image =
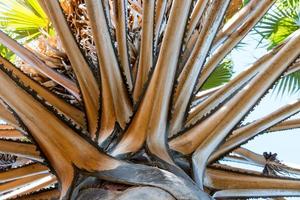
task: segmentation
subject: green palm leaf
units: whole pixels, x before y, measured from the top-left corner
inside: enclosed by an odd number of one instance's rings
[[[267,49],[271,49],[275,47],[283,41],[289,36],[293,33],[300,28],[300,0],[280,0],[276,5],[261,21],[254,29],[262,38],[262,39],[267,40],[269,45]],[[292,94],[300,90],[300,72],[295,72],[291,74],[280,79],[275,86],[273,92],[277,95]]]
[[[207,80],[201,89],[201,90],[205,90],[213,88],[221,85],[228,82],[231,78],[233,74],[233,64],[231,60],[227,59],[226,59],[219,65]]]
[[[279,6],[281,6],[285,8],[297,8],[295,7],[299,6],[300,0],[282,0],[279,2]]]
[[[3,31],[7,32],[12,33],[15,39],[24,39],[25,41],[29,41],[37,37],[41,34],[41,30],[48,31],[49,29],[49,21],[46,15],[36,0],[9,0],[11,1],[0,2],[0,23],[1,23],[0,27]]]
[[[269,41],[269,50],[276,46],[280,43],[286,38],[294,32],[300,28],[300,7],[299,0],[283,0],[278,3],[261,21],[255,28],[254,30],[263,38]]]
[[[280,79],[275,86],[273,90],[273,94],[274,94],[278,96],[289,95],[295,94],[293,93],[299,92],[300,88],[300,71],[298,71],[291,74]]]
[[[5,46],[1,45],[0,46],[0,55],[5,58],[11,61],[13,61],[15,58],[15,54],[7,48]]]

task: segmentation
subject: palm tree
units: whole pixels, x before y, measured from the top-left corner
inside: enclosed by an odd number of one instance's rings
[[[299,119],[287,119],[300,111],[300,101],[293,102],[254,122],[242,126],[243,120],[259,102],[280,77],[285,76],[298,69],[300,52],[300,30],[296,31],[241,73],[224,85],[225,80],[216,85],[207,85],[214,71],[226,68],[228,61],[224,59],[258,22],[276,1],[270,0],[253,0],[232,15],[232,9],[237,1],[223,0],[158,0],[154,1],[90,0],[51,1],[38,0],[51,22],[44,27],[53,26],[60,40],[51,38],[55,45],[46,45],[46,50],[42,53],[32,48],[26,48],[4,32],[0,32],[0,42],[17,55],[19,61],[14,64],[1,56],[0,77],[0,117],[7,123],[0,126],[0,147],[2,166],[0,192],[2,199],[14,198],[29,199],[176,199],[184,200],[209,199],[300,196],[300,180],[290,175],[299,175],[300,169],[289,167],[278,160],[276,154],[266,153],[260,155],[240,146],[259,134],[300,127]],[[222,160],[262,167],[262,172],[225,165]],[[35,72],[23,67],[27,65]],[[55,85],[50,88],[48,81]],[[29,1],[15,0],[20,3]]]

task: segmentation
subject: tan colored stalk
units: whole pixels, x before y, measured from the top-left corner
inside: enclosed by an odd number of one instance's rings
[[[24,187],[19,188],[12,191],[3,195],[2,198],[6,199],[15,198],[21,195],[26,194],[32,193],[32,192],[41,190],[42,189],[50,186],[58,182],[55,176],[51,175],[48,176],[32,182],[29,182],[29,185],[24,185]],[[46,179],[48,180],[45,180]]]
[[[194,46],[198,38],[200,33],[199,30],[196,29],[192,35],[191,36],[189,40],[185,45],[184,47],[185,47],[180,59],[180,61],[178,67],[178,71],[181,72],[186,63],[190,56],[192,51],[193,51]]]
[[[259,165],[260,166],[264,166],[266,163],[266,159],[262,156],[249,150],[245,148],[240,147],[240,148],[235,149],[233,152],[241,157],[253,163],[255,163]]]
[[[8,124],[0,124],[0,130],[13,130],[14,128],[14,127]]]
[[[22,167],[10,169],[6,171],[0,173],[0,183],[2,183],[10,181],[36,175],[40,174],[44,174],[49,172],[49,170],[46,166],[39,164],[33,164],[29,165]]]
[[[184,33],[185,27],[191,3],[191,1],[174,0],[162,45],[156,66],[145,94],[132,121],[131,122],[122,139],[116,148],[113,152],[113,155],[118,155],[138,151],[147,139],[147,145],[151,153],[172,164],[172,160],[169,155],[166,146],[166,131],[169,103],[175,76],[177,64],[177,60],[181,49],[181,43]]]
[[[294,190],[288,189],[232,189],[228,190],[222,190],[217,192],[212,196],[217,199],[222,199],[226,198],[226,199],[230,198],[234,199],[239,198],[245,198],[249,197],[256,198],[277,197],[281,196],[292,197],[300,197],[300,191],[297,189],[292,189]],[[279,200],[278,198],[274,198],[274,200]]]
[[[4,138],[9,139],[7,138],[14,139],[18,139],[24,137],[24,136],[19,130],[11,129],[1,129],[0,132],[0,138]]]
[[[290,120],[287,120],[280,123],[274,126],[269,129],[268,128],[268,132],[280,131],[285,130],[297,128],[300,128],[300,119],[294,119]]]
[[[0,32],[0,43],[4,45],[12,51],[18,56],[35,69],[58,84],[64,87],[65,88],[72,94],[77,98],[80,99],[79,91],[75,83],[69,79],[55,71],[49,66],[47,65],[41,60],[33,53],[29,50],[19,44],[14,40],[1,31]]]
[[[139,2],[135,0],[129,0],[130,3],[133,10],[134,10],[141,15],[142,15],[143,9],[140,3],[141,2]]]
[[[226,155],[226,156],[222,158],[222,161],[237,163],[245,164],[248,165],[257,166],[261,166],[263,165],[253,162],[252,162],[240,156],[232,155]]]
[[[200,105],[196,102],[199,101],[203,101],[214,93],[218,90],[220,90],[226,87],[228,85],[226,84],[207,90],[199,91],[196,95],[193,101],[192,105]],[[289,69],[284,74],[284,76],[286,76],[290,74],[299,70],[300,70],[300,67],[298,70],[297,66],[295,69],[294,67],[296,63],[289,67]],[[273,55],[276,53],[283,44],[281,44],[271,51]],[[269,52],[268,54],[262,57],[254,63],[256,66],[257,62],[261,62],[264,57],[268,56]],[[195,115],[196,111],[195,106],[190,112],[190,114]],[[196,109],[200,111],[202,110],[200,109]],[[192,116],[188,117],[191,118]],[[237,75],[240,76],[240,75],[241,74]],[[195,118],[194,120],[196,120]],[[199,121],[199,118],[198,119]]]
[[[127,16],[127,0],[116,0],[114,3],[113,1],[116,21],[115,27],[116,41],[118,44],[117,48],[118,48],[120,63],[121,68],[126,78],[127,84],[129,88],[128,88],[131,92],[133,89],[133,83],[131,71],[129,61],[128,55],[127,36],[126,24]]]
[[[195,101],[199,101],[200,99],[200,101],[207,98],[219,90],[224,87],[224,85],[220,85],[222,86],[218,86],[207,90],[200,91],[195,95],[194,100]]]
[[[261,2],[255,6],[257,6],[254,12],[249,16],[247,18],[243,25],[242,25],[233,33],[229,36],[226,40],[214,53],[208,60],[203,69],[201,72],[201,75],[199,79],[197,84],[196,91],[198,91],[202,86],[210,75],[216,68],[218,65],[231,50],[238,44],[255,25],[274,3],[276,1],[272,0],[267,0],[263,1],[259,1]]]
[[[11,111],[8,110],[7,106],[0,97],[0,119],[4,120],[7,123],[16,127],[18,126],[18,123]]]
[[[43,153],[55,171],[60,182],[61,192],[61,198],[67,198],[75,175],[75,167],[85,171],[90,172],[101,179],[131,184],[155,186],[167,191],[179,199],[181,199],[186,196],[190,199],[197,199],[206,195],[194,186],[191,181],[186,180],[171,173],[157,168],[143,165],[136,165],[115,159],[105,154],[88,142],[60,120],[27,93],[16,85],[7,75],[0,70],[0,82],[3,88],[0,91],[0,95],[9,106],[16,112]],[[9,145],[10,151],[16,151],[16,145]],[[152,181],[149,181],[151,173],[157,174]],[[132,176],[132,174],[137,174],[137,176]],[[0,147],[4,147],[1,143]]]
[[[23,187],[29,184],[46,177],[50,175],[50,173],[47,173],[43,174],[39,174],[32,176],[27,177],[16,180],[6,183],[0,185],[0,194],[3,198],[4,195],[3,194],[17,189],[21,187]]]
[[[114,129],[117,122],[123,129],[129,120],[129,118],[132,114],[132,107],[126,86],[123,81],[117,58],[114,51],[108,25],[106,21],[105,14],[101,1],[95,0],[87,0],[86,4],[91,25],[94,39],[97,49],[101,79],[101,124],[98,143],[99,141],[100,145],[103,142],[110,136]]]
[[[157,48],[158,39],[160,35],[161,27],[162,29],[162,24],[163,22],[166,9],[167,3],[168,0],[157,0],[155,5],[155,9],[154,30],[154,48]]]
[[[136,81],[135,82],[133,96],[134,102],[138,101],[145,87],[145,84],[150,76],[149,72],[153,66],[153,50],[154,28],[153,30],[154,24],[154,19],[155,1],[146,1],[144,2],[143,3],[143,13],[142,18],[143,16],[142,26],[141,43],[139,59],[138,64]]]
[[[70,118],[75,121],[78,125],[83,126],[84,126],[84,114],[80,110],[69,104],[52,93],[48,90],[37,83],[27,76],[17,68],[11,63],[5,59],[1,57],[0,58],[0,63],[4,65],[4,67],[12,72],[12,74],[19,78],[20,82],[25,85],[23,86],[28,86],[36,92],[41,97],[64,114],[68,118]]]
[[[228,170],[208,168],[206,171],[204,184],[208,187],[218,190],[237,189],[263,189],[286,190],[299,190],[300,184],[299,179],[272,177],[261,176],[260,174],[249,174],[236,172],[226,171]]]
[[[111,9],[110,11],[110,5],[111,1],[109,0],[102,0],[103,7],[105,12],[105,15],[107,19],[107,21],[109,28],[113,29],[111,28],[113,28],[112,21],[112,16],[110,14]]]
[[[51,1],[39,0],[39,2],[45,1],[43,3],[47,9],[49,16],[58,34],[65,49],[69,49],[69,51],[66,51],[77,79],[82,97],[87,118],[88,118],[88,129],[90,134],[92,138],[96,138],[96,133],[98,126],[98,113],[100,105],[99,100],[100,92],[99,87],[95,78],[91,70],[74,37],[68,25],[63,12],[58,1]]]
[[[214,38],[213,49],[215,49],[216,48],[229,37],[230,37],[231,34],[235,32],[240,25],[247,20],[247,16],[248,18],[255,10],[260,1],[261,0],[251,0],[247,5],[242,8],[228,20],[222,28],[218,33],[215,39]]]
[[[200,120],[207,114],[211,112],[215,108],[219,105],[225,102],[227,98],[228,98],[240,89],[244,85],[260,72],[267,65],[269,61],[280,49],[289,39],[287,39],[284,43],[278,46],[268,53],[259,59],[248,68],[242,72],[233,79],[228,83],[220,87],[220,89],[209,97],[204,100],[192,109],[189,113],[185,126],[188,127]]]
[[[204,172],[207,160],[211,154],[225,138],[229,133],[243,117],[255,104],[269,88],[286,69],[300,54],[300,50],[297,48],[300,41],[300,31],[298,31],[293,34],[293,39],[289,40],[272,59],[267,65],[264,71],[263,71],[250,82],[245,88],[232,98],[210,117],[187,131],[182,135],[172,140],[170,144],[173,149],[185,154],[192,153],[197,147],[197,151],[193,154],[194,166],[199,169],[198,180],[199,184],[201,185],[202,176]]]
[[[300,100],[297,100],[297,101],[290,103],[264,117],[261,118],[247,125],[241,127],[237,129],[232,132],[232,137],[231,137],[215,151],[209,159],[209,162],[212,162],[236,147],[240,146],[263,131],[264,131],[277,124],[283,120],[299,112],[300,110]]]
[[[40,157],[40,153],[36,150],[36,146],[32,144],[29,144],[20,142],[16,142],[10,141],[0,140],[0,152],[3,153],[10,154],[26,158],[41,162],[44,160]]]
[[[186,34],[186,41],[190,41],[189,40],[201,18],[202,17],[209,2],[209,0],[198,0],[195,5],[191,14],[189,22],[187,27]]]
[[[207,113],[221,101],[226,99],[228,93],[232,93],[238,89],[246,83],[258,72],[260,68],[265,68],[264,64],[269,63],[271,58],[277,54],[270,53],[266,55],[265,55],[250,67],[241,73],[236,77],[211,96],[207,99],[202,102],[194,108],[193,109],[190,113],[187,120],[187,126],[189,126],[196,121],[197,121],[206,113]],[[170,142],[173,147],[172,143],[174,143],[174,147],[175,145],[176,141],[180,142],[176,138]],[[182,142],[184,143],[184,141],[180,141]],[[197,117],[200,116],[199,118]]]
[[[60,179],[62,188],[62,195],[64,197],[73,181],[74,173],[73,165],[77,166],[88,171],[93,171],[97,169],[109,169],[115,167],[116,161],[111,161],[111,158],[101,153],[97,149],[87,142],[48,110],[35,100],[27,93],[16,85],[6,74],[0,71],[0,82],[3,87],[0,91],[0,95],[7,104],[16,112],[17,112],[19,117],[28,129],[31,135],[35,140],[50,163],[57,173],[57,174]],[[1,148],[4,148],[3,144],[6,144],[7,150],[20,154],[18,151],[24,152],[25,155],[29,154],[34,160],[38,156],[33,145],[27,144],[16,144],[12,145],[11,142],[2,141]]]
[[[176,134],[183,126],[185,114],[189,106],[190,100],[193,96],[193,92],[194,86],[197,82],[199,74],[209,52],[211,45],[225,14],[227,8],[230,2],[229,0],[217,0],[212,2],[208,9],[208,15],[204,18],[202,30],[201,28],[198,38],[190,56],[178,78],[178,83],[175,90],[174,98],[174,102],[172,116],[170,123],[170,135]]]
[[[285,74],[286,76],[291,74],[300,70],[300,60],[296,62],[292,65],[291,66],[287,72]]]

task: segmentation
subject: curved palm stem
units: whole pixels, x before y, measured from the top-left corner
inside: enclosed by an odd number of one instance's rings
[[[6,46],[26,62],[46,76],[48,77],[65,88],[72,94],[77,98],[80,99],[79,91],[75,83],[68,79],[62,75],[56,72],[48,66],[42,61],[33,53],[22,46],[15,41],[4,33],[4,32],[0,31],[0,43],[1,43]]]
[[[40,0],[41,3],[48,11],[49,16],[58,34],[65,49],[72,49],[72,51],[68,51],[66,52],[71,63],[78,83],[83,100],[86,116],[88,119],[88,130],[94,140],[95,139],[98,126],[98,113],[100,105],[99,100],[100,90],[95,77],[92,72],[88,64],[76,42],[72,33],[70,30],[65,18],[64,14],[60,6],[58,1],[46,1]]]

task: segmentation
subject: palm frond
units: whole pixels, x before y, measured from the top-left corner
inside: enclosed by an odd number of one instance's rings
[[[226,59],[217,67],[207,80],[201,89],[201,90],[205,90],[213,88],[221,85],[228,82],[231,78],[234,72],[233,71],[233,63],[231,60],[227,59]]]
[[[273,94],[274,94],[277,96],[290,95],[294,94],[300,90],[300,71],[297,71],[287,76],[283,77],[278,81],[273,90]]]
[[[278,4],[284,8],[297,8],[295,7],[299,6],[300,0],[282,0],[279,2],[280,3]]]
[[[15,54],[6,47],[4,45],[0,44],[0,55],[5,58],[11,61],[13,61],[15,58]]]
[[[273,48],[279,44],[290,35],[294,32],[300,28],[300,4],[295,2],[299,0],[285,0],[279,2],[261,21],[254,29],[262,38],[269,41],[269,49]]]
[[[266,15],[260,23],[255,27],[255,31],[262,37],[262,40],[267,40],[269,44],[268,49],[272,49],[278,45],[294,32],[300,28],[300,0],[280,0],[276,5],[274,9],[272,9],[270,13]],[[295,72],[291,74],[280,79],[275,86],[273,93],[277,95],[277,96],[281,95],[289,94],[289,95],[299,91],[300,87],[300,72]]]
[[[12,0],[10,1],[0,2],[0,28],[6,32],[14,32],[14,38],[21,40],[29,41],[37,37],[42,33],[41,30],[47,31],[48,33],[50,24],[48,19],[44,12],[36,0]]]

